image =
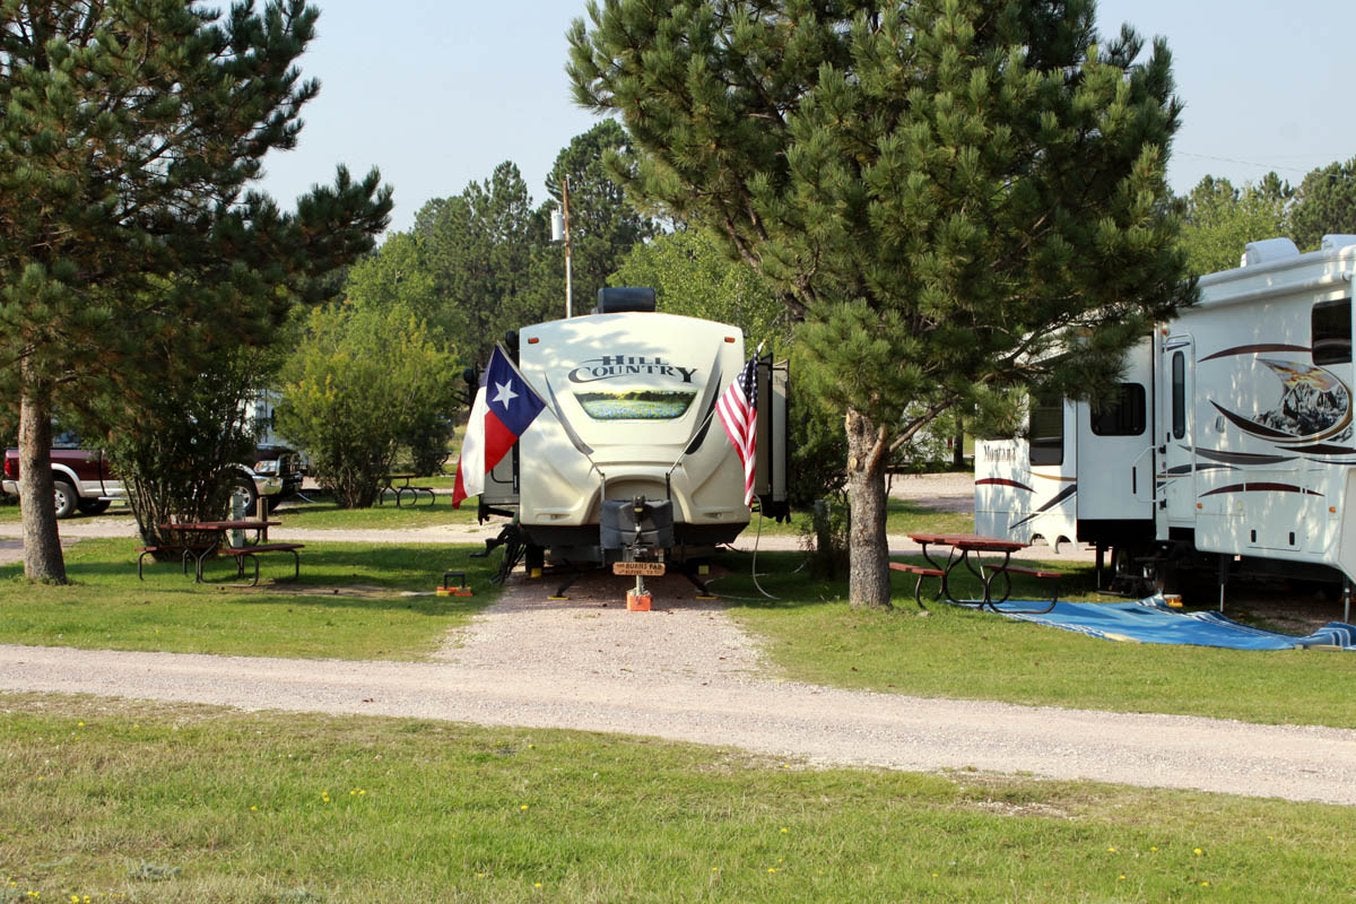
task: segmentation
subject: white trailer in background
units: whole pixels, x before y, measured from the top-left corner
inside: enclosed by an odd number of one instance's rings
[[[482,519],[492,513],[512,515],[531,569],[545,562],[604,564],[625,560],[681,561],[708,555],[716,545],[733,541],[749,523],[742,465],[714,412],[716,401],[746,365],[747,357],[742,330],[727,324],[657,312],[650,289],[603,289],[594,313],[529,326],[519,331],[509,350],[522,376],[547,406],[487,480],[480,502]],[[780,516],[786,512],[786,368],[767,359],[759,365],[757,494],[763,515]]]
[[[1227,573],[1251,570],[1342,581],[1347,590],[1356,576],[1356,438],[1353,434],[1352,296],[1356,267],[1356,236],[1327,236],[1320,251],[1301,254],[1287,238],[1249,244],[1240,267],[1201,278],[1199,303],[1158,328],[1130,352],[1117,396],[1098,405],[1062,399],[1034,399],[1027,438],[978,442],[976,454],[976,529],[981,533],[1052,544],[1076,540],[1112,553],[1113,572],[1172,584],[1190,569],[1212,568],[1219,576],[1220,602]]]

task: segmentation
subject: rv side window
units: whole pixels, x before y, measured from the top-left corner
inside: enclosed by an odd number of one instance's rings
[[[1315,364],[1351,363],[1351,352],[1352,330],[1351,298],[1319,303],[1313,307],[1311,316],[1312,338],[1312,357]]]
[[[1035,399],[1030,413],[1029,458],[1031,465],[1061,465],[1063,461],[1063,398],[1058,396],[1042,396]]]
[[[1183,352],[1179,351],[1172,356],[1172,434],[1175,439],[1182,439],[1186,436],[1185,357]]]
[[[1091,413],[1091,429],[1094,434],[1100,436],[1137,436],[1143,434],[1146,426],[1147,396],[1145,387],[1137,383],[1122,383],[1109,399],[1093,407]]]

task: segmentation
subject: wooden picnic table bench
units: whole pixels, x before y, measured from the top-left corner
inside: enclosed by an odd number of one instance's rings
[[[945,572],[940,569],[900,562],[891,561],[888,566],[892,570],[912,574],[917,576],[914,589],[915,600],[920,609],[927,610],[922,600],[921,591],[924,579],[930,577],[940,579],[944,577]]]
[[[195,582],[205,583],[204,564],[206,560],[218,555],[235,557],[238,578],[245,577],[245,559],[249,558],[255,565],[254,579],[249,586],[257,585],[259,577],[258,555],[277,552],[288,552],[294,556],[294,578],[299,576],[299,551],[304,544],[286,543],[269,543],[267,534],[270,527],[277,526],[282,522],[262,519],[229,519],[231,520],[169,523],[160,526],[161,533],[171,542],[138,547],[138,577],[144,580],[143,564],[147,556],[160,558],[177,553],[181,555],[184,573],[188,572],[189,561],[193,562]],[[233,546],[229,541],[233,532],[255,533],[256,542]]]
[[[225,546],[218,551],[222,554],[235,557],[237,568],[237,578],[243,579],[245,575],[245,559],[253,561],[254,571],[250,586],[257,586],[260,578],[259,556],[271,553],[290,553],[294,560],[294,580],[299,578],[299,551],[305,547],[303,543],[263,543],[237,547]]]
[[[1028,547],[1027,543],[1010,539],[970,534],[913,533],[909,537],[919,544],[928,567],[916,566],[895,569],[919,575],[915,590],[915,600],[922,609],[921,587],[924,577],[936,577],[940,584],[938,596],[951,604],[976,608],[988,607],[998,612],[998,604],[1008,601],[1011,592],[1011,574],[1018,573],[1030,575],[1042,580],[1058,580],[1058,573],[1014,565],[1011,561],[1012,554]],[[977,598],[957,598],[952,591],[952,579],[961,565],[981,583],[981,595]],[[1057,601],[1058,586],[1049,604],[1040,609],[1020,610],[1025,614],[1038,614],[1050,611]],[[929,554],[929,547],[943,547],[948,549],[948,555],[944,563]],[[1001,562],[985,561],[984,555],[1001,557]],[[996,581],[1002,577],[1002,594],[997,594]],[[1016,612],[1010,608],[1001,611]]]

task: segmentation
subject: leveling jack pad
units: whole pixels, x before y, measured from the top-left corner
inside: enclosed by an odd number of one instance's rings
[[[473,596],[473,591],[467,583],[465,571],[446,571],[443,576],[442,585],[436,589],[436,595],[441,596],[468,597]],[[450,581],[455,577],[459,583],[454,587]]]

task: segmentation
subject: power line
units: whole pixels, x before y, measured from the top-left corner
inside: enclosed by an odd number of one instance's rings
[[[1268,170],[1268,174],[1280,175],[1280,171],[1287,171],[1296,174],[1302,174],[1303,180],[1295,181],[1307,181],[1310,176],[1330,167],[1336,167],[1335,171],[1326,174],[1326,179],[1329,183],[1350,180],[1356,167],[1356,157],[1346,161],[1338,160],[1305,169],[1298,167],[1269,164],[1233,158],[1200,154],[1188,152],[1177,152],[1176,156],[1192,158],[1209,161],[1254,167]],[[1244,184],[1252,184],[1250,180]]]

